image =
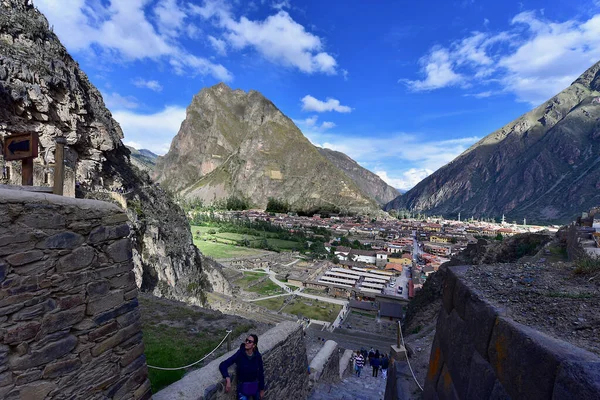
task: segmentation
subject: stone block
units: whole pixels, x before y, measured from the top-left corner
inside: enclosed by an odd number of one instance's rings
[[[56,332],[66,328],[70,328],[82,320],[85,315],[85,304],[74,308],[49,314],[43,318],[41,331],[45,334]]]
[[[0,247],[2,247],[10,244],[14,244],[23,243],[28,241],[32,239],[31,235],[30,235],[26,233],[21,232],[17,233],[13,233],[6,235],[0,236]]]
[[[44,379],[51,379],[59,377],[68,374],[81,368],[82,364],[80,358],[73,358],[71,359],[58,361],[53,363],[47,364],[44,369],[42,375]]]
[[[42,371],[38,369],[33,369],[21,374],[17,375],[14,381],[17,386],[21,386],[41,379]]]
[[[18,357],[13,357],[9,358],[9,363],[13,370],[22,370],[46,364],[65,355],[75,348],[77,344],[77,337],[70,335],[63,339],[49,344],[38,350],[33,351],[29,354]]]
[[[437,385],[437,395],[440,400],[459,400],[460,398],[456,392],[454,388],[452,377],[449,372],[445,365],[443,365]]]
[[[57,211],[57,207],[53,207],[53,211],[49,209],[43,210],[38,210],[31,212],[31,210],[25,210],[29,211],[18,219],[18,222],[29,227],[37,229],[60,229],[65,227],[65,217]]]
[[[58,307],[59,309],[64,310],[70,309],[80,305],[84,304],[85,300],[85,296],[82,294],[75,294],[77,295],[66,296],[60,297],[58,300]]]
[[[86,314],[89,315],[96,315],[105,311],[109,310],[122,304],[124,300],[123,297],[123,290],[115,290],[108,292],[105,296],[93,301],[89,301],[87,305]]]
[[[111,286],[109,281],[104,280],[102,281],[98,281],[89,283],[86,288],[87,293],[90,299],[95,299],[100,298],[106,295],[109,291]]]
[[[31,321],[22,323],[8,329],[6,331],[3,342],[7,344],[12,345],[28,340],[35,337],[39,331],[41,324],[36,321]]]
[[[12,384],[14,381],[13,377],[13,373],[10,371],[8,371],[1,374],[0,375],[0,387],[4,387]]]
[[[471,366],[471,358],[475,350],[472,337],[473,333],[477,328],[468,326],[458,314],[456,306],[449,315],[441,321],[445,327],[440,333],[440,344],[445,360],[445,365],[452,377],[453,387],[460,398],[465,397],[468,389],[469,379],[469,370],[467,366]]]
[[[98,344],[92,348],[91,352],[94,357],[98,356],[106,351],[115,347],[141,330],[141,323],[138,322],[130,326],[119,331],[113,335]]]
[[[442,300],[443,307],[447,314],[451,312],[453,308],[454,290],[456,281],[456,277],[448,272],[445,277],[443,285]]]
[[[0,256],[5,256],[16,253],[21,252],[32,250],[36,246],[34,242],[27,241],[29,242],[15,243],[10,243],[0,247]]]
[[[114,320],[109,323],[102,326],[88,333],[88,339],[91,341],[96,341],[115,332],[119,329],[119,324]]]
[[[115,400],[119,400],[125,398],[125,396],[130,395],[132,392],[146,381],[148,375],[147,368],[144,361],[144,364],[134,371],[130,373],[128,378],[124,385],[115,393],[114,398]]]
[[[144,345],[142,341],[135,346],[124,354],[120,359],[119,362],[121,366],[121,367],[125,367],[129,365],[140,356],[145,353],[144,352]]]
[[[556,339],[504,317],[499,317],[494,328],[488,349],[489,359],[499,381],[512,398],[551,398],[554,388],[554,382],[560,362],[572,360],[597,362],[598,356]]]
[[[82,246],[75,249],[72,253],[61,258],[58,263],[57,268],[57,272],[61,273],[77,271],[87,267],[93,262],[95,255],[95,251],[93,247],[89,246]]]
[[[74,232],[68,231],[64,231],[51,236],[43,240],[37,244],[37,248],[48,249],[73,249],[79,246],[84,242],[84,237]]]
[[[136,287],[135,282],[135,274],[133,270],[119,276],[111,277],[110,282],[111,288],[119,288],[127,291],[131,290]]]
[[[117,321],[120,327],[123,328],[132,324],[133,323],[137,322],[140,318],[141,317],[139,309],[137,309],[125,314],[118,317],[117,316]]]
[[[52,382],[44,381],[40,381],[38,382],[32,383],[26,386],[18,387],[19,397],[20,400],[36,400],[45,399],[48,394],[57,388],[56,384]]]
[[[11,317],[11,319],[16,322],[34,319],[40,319],[44,315],[52,310],[56,309],[56,303],[54,299],[47,299],[40,303],[27,307],[15,313]]]
[[[456,278],[455,284],[453,292],[453,304],[454,308],[457,312],[461,319],[465,319],[465,309],[466,303],[471,300],[471,294],[469,288],[458,278]]]
[[[32,250],[30,251],[22,252],[13,254],[7,257],[6,258],[7,262],[13,266],[19,266],[23,265],[40,260],[44,257],[44,253],[39,250]]]
[[[136,298],[138,294],[138,290],[137,287],[129,291],[124,294],[124,300],[127,301],[131,300]]]
[[[472,341],[475,348],[484,359],[488,360],[488,346],[497,317],[500,312],[497,308],[486,302],[480,298],[479,294],[471,292],[471,295],[465,305],[464,314],[464,318],[467,325],[471,331]]]
[[[561,364],[555,381],[552,399],[556,400],[563,399],[594,400],[600,398],[600,361],[596,362],[579,362],[575,361],[566,361]]]
[[[104,216],[102,219],[102,223],[109,225],[116,224],[124,222],[128,222],[129,220],[126,214],[124,213],[118,213],[112,215]]]
[[[96,269],[96,271],[101,278],[109,278],[126,273],[133,270],[133,265],[130,261],[121,263],[113,264],[109,266]]]
[[[128,239],[122,239],[115,242],[108,246],[106,251],[109,256],[114,262],[119,263],[127,261],[132,259],[132,254],[131,241]]]
[[[440,342],[439,336],[436,334],[433,341],[431,351],[429,362],[428,369],[425,381],[424,392],[424,398],[432,398],[434,393],[436,393],[437,389],[437,385],[442,369],[445,365],[444,358],[439,342]]]
[[[19,310],[24,307],[24,303],[18,303],[20,304],[15,304],[9,305],[2,307],[0,307],[0,316],[6,316],[11,314]]]
[[[94,318],[94,322],[99,325],[101,325],[117,317],[133,310],[137,308],[139,304],[137,298],[134,299],[123,304],[119,306],[113,310],[108,311],[99,315]]]
[[[6,263],[1,260],[0,261],[0,283],[4,281],[7,275],[9,274],[10,270],[10,266]]]
[[[490,395],[489,400],[512,400],[512,399],[508,394],[502,385],[499,381],[496,381],[493,388],[492,392]]]
[[[145,398],[150,398],[151,394],[151,385],[150,380],[146,379],[143,384],[138,387],[134,392],[134,400],[141,400]]]
[[[392,345],[390,348],[390,357],[394,359],[396,361],[406,361],[408,357],[407,356],[407,352],[405,347],[403,346]]]
[[[104,226],[98,226],[91,231],[88,236],[88,243],[92,244],[96,244],[101,243],[107,240],[108,236],[108,229]]]
[[[494,388],[496,381],[496,377],[492,368],[486,360],[476,351],[471,358],[471,364],[469,370],[469,375],[468,390],[464,398],[471,399],[488,399]]]

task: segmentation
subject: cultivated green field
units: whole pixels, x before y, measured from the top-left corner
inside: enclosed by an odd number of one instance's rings
[[[238,246],[230,244],[216,243],[209,241],[205,241],[194,238],[194,243],[204,255],[217,259],[251,256],[255,256],[266,253],[264,250],[245,247]]]
[[[216,241],[220,244],[229,245],[235,245],[247,240],[251,246],[258,246],[264,238],[270,247],[283,251],[299,249],[300,245],[298,242],[286,240],[278,239],[276,234],[271,233],[267,233],[263,236],[252,235],[227,232],[222,232],[219,227],[200,226],[192,225],[191,228],[194,239],[194,243],[202,250],[201,245],[206,246],[208,251],[211,251],[210,246],[203,245],[203,243]],[[215,259],[218,257],[207,254]],[[252,253],[248,255],[261,254],[259,253]],[[229,256],[223,256],[222,258],[226,258]],[[228,257],[237,257],[236,255]],[[241,256],[247,255],[243,253]],[[206,241],[201,240],[206,238]]]
[[[342,307],[341,305],[334,304],[298,297],[292,303],[283,308],[282,312],[329,322],[334,322]]]

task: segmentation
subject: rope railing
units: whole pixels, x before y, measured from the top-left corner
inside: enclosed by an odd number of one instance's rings
[[[406,359],[413,378],[415,382],[421,391],[423,391],[423,388],[418,381],[411,366],[408,355],[408,351],[406,354]],[[398,322],[398,326],[400,334],[402,341],[402,346],[403,346],[405,350],[406,348],[402,332],[401,324],[399,320]]]
[[[160,370],[171,371],[179,370],[188,368],[193,366],[199,363],[214,353],[223,343],[232,332],[232,330],[228,330],[227,333],[220,343],[209,353],[206,355],[201,359],[191,364],[182,367],[170,368],[160,367],[148,365],[146,366],[149,368]]]

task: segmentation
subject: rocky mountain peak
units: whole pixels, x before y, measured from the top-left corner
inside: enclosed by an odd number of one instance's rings
[[[562,223],[573,220],[576,214],[592,207],[600,201],[600,159],[598,155],[600,151],[600,104],[598,100],[600,84],[600,62],[587,70],[570,86],[539,106],[482,139],[450,163],[438,170],[401,197],[388,204],[386,208],[404,208],[449,216],[459,214],[481,217],[497,217],[503,214],[518,221]]]

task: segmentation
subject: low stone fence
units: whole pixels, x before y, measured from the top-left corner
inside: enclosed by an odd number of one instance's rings
[[[439,314],[436,333],[431,352],[428,374],[426,378],[424,398],[453,398],[494,399],[501,398],[524,399],[600,399],[600,358],[596,355],[518,323],[502,315],[501,311],[490,304],[474,289],[467,286],[460,278],[469,267],[449,267],[444,284],[443,303]]]
[[[293,322],[282,322],[259,337],[258,346],[263,357],[266,389],[264,400],[305,399],[308,393],[308,382],[306,350],[301,326]],[[236,385],[235,366],[231,367],[229,371],[232,378],[232,392],[224,393],[223,381],[218,368],[220,363],[235,352],[238,348],[218,358],[202,368],[189,373],[185,377],[162,390],[153,396],[153,400],[191,400],[236,399],[235,389]]]
[[[340,356],[338,346],[336,342],[328,339],[312,360],[309,366],[309,378],[312,383],[321,382],[336,382],[340,380],[340,374],[339,370],[340,360]]]
[[[145,359],[137,297],[127,216],[116,205],[93,200],[83,200],[38,193],[0,189],[0,399],[104,399],[147,399],[151,397]]]

